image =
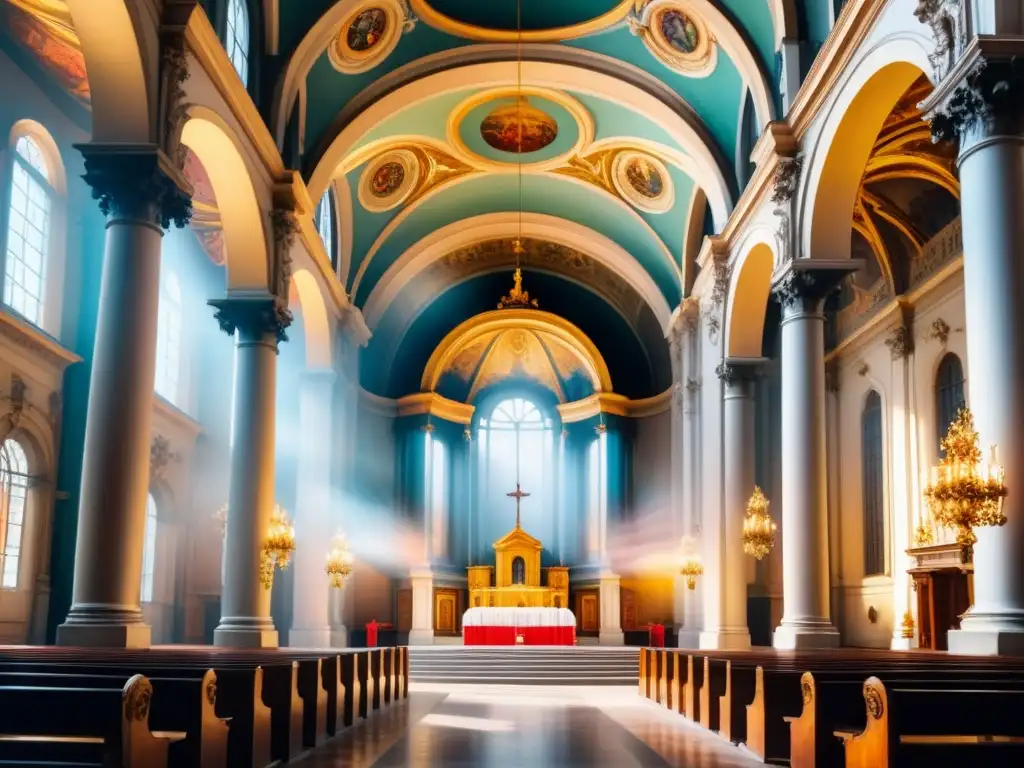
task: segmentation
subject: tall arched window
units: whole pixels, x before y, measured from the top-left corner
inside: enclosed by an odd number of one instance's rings
[[[3,301],[35,325],[42,325],[46,269],[49,247],[53,189],[43,153],[33,138],[23,134],[16,141],[12,171],[3,285]]]
[[[324,246],[325,252],[331,265],[336,268],[336,256],[334,244],[334,213],[329,189],[322,197],[318,205],[316,216],[316,227]]]
[[[0,447],[0,562],[0,586],[4,589],[16,589],[18,582],[22,535],[27,496],[28,480],[28,463],[24,450],[18,442],[12,439],[6,439]]]
[[[169,402],[177,406],[180,366],[182,315],[182,299],[180,283],[175,272],[167,268],[162,275],[158,314],[157,355],[156,364],[155,387],[156,392]]]
[[[243,84],[248,85],[250,31],[249,16],[246,0],[229,0],[227,11],[226,49],[230,59]]]
[[[158,521],[157,505],[154,497],[151,492],[147,498],[146,516],[140,597],[140,601],[145,603],[152,602],[154,597],[155,565],[156,548]]]
[[[872,390],[867,397],[862,414],[861,425],[863,520],[864,544],[864,567],[866,576],[885,574],[884,471],[882,421],[882,403],[878,393]]]
[[[941,361],[938,369],[936,381],[937,431],[941,451],[941,441],[944,437],[950,424],[955,420],[959,410],[965,406],[964,381],[964,376],[962,364],[958,356],[949,352]]]
[[[516,501],[506,496],[520,483],[523,491],[531,495],[521,501],[522,527],[550,547],[554,542],[554,439],[551,421],[531,400],[520,397],[501,400],[479,422],[479,452],[480,524],[478,530],[479,541],[492,542],[508,532],[515,524]]]

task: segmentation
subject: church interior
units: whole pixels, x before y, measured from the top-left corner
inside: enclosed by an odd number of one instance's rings
[[[1024,463],[1024,70],[1023,0],[0,0],[0,710],[0,763],[140,766],[395,765],[553,765],[738,765],[783,760],[794,766],[1009,764],[1024,757],[1024,726],[1010,715],[1024,698]]]

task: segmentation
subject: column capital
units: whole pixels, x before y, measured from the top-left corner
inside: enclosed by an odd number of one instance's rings
[[[775,277],[772,286],[772,293],[784,308],[817,309],[822,301],[837,287],[844,276],[859,269],[864,261],[857,259],[827,260],[806,258],[792,261]]]
[[[93,197],[108,220],[133,219],[166,230],[172,223],[183,228],[192,217],[191,187],[182,173],[165,153],[155,145],[102,143],[75,144],[84,157],[86,171],[82,178],[91,188]]]
[[[738,384],[746,384],[754,381],[759,373],[759,367],[766,362],[767,358],[749,358],[727,357],[715,368],[715,373],[728,388]]]
[[[254,339],[260,339],[267,334],[272,333],[278,343],[287,340],[286,328],[291,324],[292,316],[281,298],[260,292],[253,295],[236,295],[223,299],[211,300],[207,303],[215,309],[215,318],[224,332],[233,335],[238,331],[242,336]]]
[[[980,142],[1000,135],[1019,136],[1024,130],[1024,63],[1020,62],[1024,49],[1024,41],[1012,38],[979,36],[972,39],[932,93],[920,106],[931,123],[933,138],[937,141],[948,141],[960,144],[960,159]]]

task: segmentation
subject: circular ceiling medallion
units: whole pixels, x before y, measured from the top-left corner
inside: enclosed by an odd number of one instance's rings
[[[407,16],[404,0],[368,0],[358,6],[346,19],[339,29],[334,45],[329,48],[329,58],[335,69],[346,74],[353,74],[369,70],[379,64],[394,50],[403,31],[411,28],[414,20]]]
[[[639,33],[648,49],[669,68],[692,77],[705,77],[713,71],[717,62],[717,49],[715,41],[703,19],[696,13],[685,0],[655,0],[646,7],[641,17],[642,23]]]
[[[373,212],[383,212],[396,207],[405,202],[416,188],[420,177],[420,163],[415,153],[409,150],[395,150],[378,156],[369,162],[361,175],[358,186],[358,197],[361,205],[367,210]]]
[[[526,97],[520,97],[510,104],[499,104],[485,116],[480,125],[480,131],[484,140],[489,146],[502,152],[528,154],[536,152],[552,144],[558,136],[558,124],[552,116],[540,109],[531,105]]]
[[[612,179],[618,193],[636,209],[650,213],[664,213],[672,207],[674,200],[674,191],[671,177],[667,168],[661,160],[649,154],[629,151],[620,153],[613,162]]]
[[[453,35],[472,39],[509,42],[516,40],[517,28],[522,30],[523,39],[533,42],[557,42],[602,30],[622,20],[634,5],[634,0],[498,0],[410,0],[412,12],[431,26]]]
[[[506,171],[521,164],[533,170],[547,170],[558,166],[573,153],[578,152],[593,140],[594,130],[591,115],[578,101],[561,92],[535,87],[506,87],[483,91],[470,96],[453,110],[448,118],[447,139],[452,148],[468,163],[484,170]]]

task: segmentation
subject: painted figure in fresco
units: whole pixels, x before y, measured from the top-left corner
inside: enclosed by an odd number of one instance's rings
[[[626,168],[626,177],[631,186],[640,194],[650,199],[656,199],[661,196],[664,188],[664,183],[660,172],[653,164],[642,158],[638,158],[629,162]]]
[[[537,151],[551,144],[557,137],[558,129],[556,121],[549,115],[541,110],[530,105],[525,97],[521,97],[514,103],[500,106],[491,111],[483,120],[480,128],[481,134],[488,145],[500,151],[515,153],[529,153]]]
[[[396,162],[387,162],[380,166],[373,175],[370,184],[372,194],[378,198],[386,198],[393,194],[401,185],[405,177],[405,171],[402,165]]]
[[[350,25],[347,34],[347,42],[350,49],[357,52],[367,51],[374,47],[382,37],[386,29],[387,23],[387,16],[384,10],[379,8],[368,8],[359,13]]]
[[[669,10],[662,14],[660,21],[662,33],[669,44],[678,51],[685,54],[693,53],[697,48],[699,40],[699,32],[693,21],[684,13],[678,10]]]

